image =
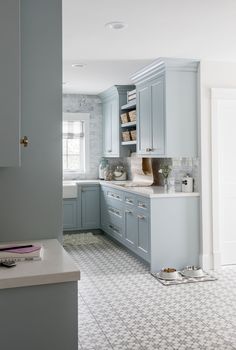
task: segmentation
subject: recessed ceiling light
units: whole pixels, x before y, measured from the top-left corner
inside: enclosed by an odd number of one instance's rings
[[[125,22],[119,21],[112,21],[114,22],[109,22],[105,24],[105,27],[111,29],[116,30],[120,30],[124,29],[128,26]]]
[[[71,67],[78,68],[82,68],[86,66],[86,64],[82,63],[76,63],[71,65],[73,66]]]

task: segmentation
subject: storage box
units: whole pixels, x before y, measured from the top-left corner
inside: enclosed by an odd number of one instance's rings
[[[132,142],[133,140],[134,142],[137,138],[137,135],[136,128],[135,130],[131,130],[130,133]]]
[[[129,119],[128,118],[128,113],[125,113],[121,114],[120,118],[121,116],[121,120],[122,124],[128,123]]]
[[[132,122],[136,121],[136,110],[133,110],[129,112],[129,118],[130,122]]]
[[[128,131],[123,131],[122,134],[122,138],[124,142],[130,141],[130,132]]]

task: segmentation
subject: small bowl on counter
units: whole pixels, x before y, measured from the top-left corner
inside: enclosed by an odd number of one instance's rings
[[[170,280],[175,280],[179,278],[180,276],[178,272],[175,268],[164,268],[160,271],[159,276],[161,279]]]
[[[205,274],[203,270],[202,269],[202,268],[194,266],[186,266],[181,272],[182,275],[186,277],[198,278],[206,276],[205,275]]]

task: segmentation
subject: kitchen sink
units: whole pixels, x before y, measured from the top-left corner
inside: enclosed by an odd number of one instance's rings
[[[76,181],[63,181],[63,199],[76,198],[77,198],[77,185]]]

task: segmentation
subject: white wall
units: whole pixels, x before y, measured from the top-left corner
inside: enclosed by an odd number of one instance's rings
[[[200,83],[201,85],[201,171],[202,193],[202,264],[205,269],[213,268],[214,254],[212,247],[212,192],[211,185],[212,187],[211,178],[211,99],[210,88],[236,88],[236,63],[211,62],[203,61],[201,63]],[[218,259],[216,255],[214,259]]]

